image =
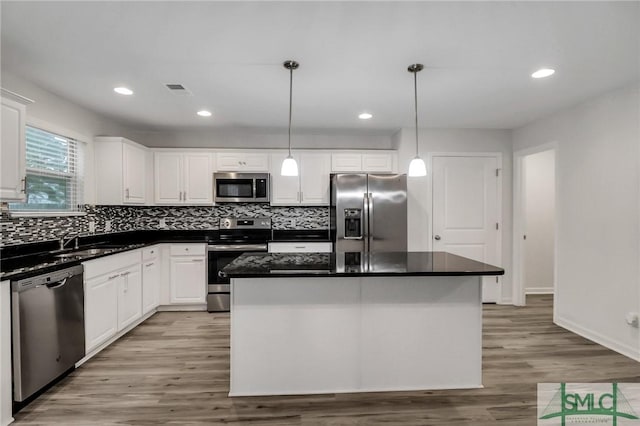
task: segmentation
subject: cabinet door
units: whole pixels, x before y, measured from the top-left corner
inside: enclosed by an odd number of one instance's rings
[[[213,176],[210,165],[211,163],[209,154],[204,153],[202,154],[186,154],[184,157],[184,194],[183,201],[189,204],[213,204],[213,195],[212,184]]]
[[[362,171],[362,154],[352,153],[341,153],[339,154],[332,154],[331,159],[331,168],[333,172],[358,172]]]
[[[275,154],[271,154],[271,205],[296,205],[300,204],[300,176],[281,176],[281,166],[288,153],[277,153]],[[300,163],[299,158],[295,158],[299,165]]]
[[[155,202],[159,204],[178,204],[182,203],[182,155],[175,153],[157,152],[155,155],[155,166],[154,170],[155,182]]]
[[[330,173],[330,158],[329,154],[304,153],[300,155],[300,192],[301,204],[306,205],[329,205]]]
[[[118,331],[122,330],[134,322],[142,316],[142,277],[139,264],[122,271],[119,275],[123,278],[118,281],[118,307],[117,311],[118,323]]]
[[[86,352],[88,353],[92,350],[117,333],[118,327],[118,290],[119,282],[124,280],[119,273],[113,273],[85,281],[85,340]]]
[[[26,107],[19,103],[2,97],[1,122],[0,157],[0,200],[15,201],[23,201],[24,197],[25,161],[25,123]]]
[[[125,143],[123,147],[123,185],[124,197],[123,202],[129,204],[143,204],[147,201],[145,192],[146,188],[145,182],[146,180],[146,164],[145,151],[137,147]]]
[[[160,265],[157,259],[154,259],[143,262],[142,281],[142,315],[146,314],[157,307],[159,303],[160,269]]]
[[[171,303],[176,304],[204,304],[206,301],[206,294],[207,288],[204,257],[172,256],[170,262],[171,298]]]
[[[243,171],[252,172],[269,172],[269,158],[267,154],[259,153],[247,153],[244,155],[243,166]]]
[[[393,163],[392,154],[362,154],[362,170],[366,172],[391,172],[393,168]]]
[[[217,171],[237,171],[242,170],[243,166],[244,159],[242,153],[217,153]]]

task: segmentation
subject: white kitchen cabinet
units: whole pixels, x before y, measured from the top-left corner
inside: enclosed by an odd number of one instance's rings
[[[318,253],[332,253],[332,242],[307,242],[301,241],[299,242],[268,242],[268,251],[271,253],[307,253],[311,252]]]
[[[13,397],[12,393],[11,346],[11,315],[10,300],[11,296],[10,281],[4,281],[0,283],[0,425],[7,425],[13,421],[12,414],[12,403]]]
[[[200,204],[213,204],[211,154],[205,153],[156,152],[154,156],[155,160],[154,174],[155,200],[156,204],[187,204],[191,205]]]
[[[207,285],[206,272],[206,246],[203,244],[173,244],[170,249],[170,304],[206,304]]]
[[[152,153],[145,147],[122,137],[96,137],[94,146],[96,179],[96,199],[98,204],[114,205],[131,204],[141,205],[148,203],[147,194],[148,176],[147,169],[147,158]]]
[[[386,152],[356,152],[334,153],[331,156],[331,171],[338,173],[362,172],[371,173],[390,173],[396,171],[397,153],[388,151]]]
[[[142,317],[142,276],[140,268],[140,264],[135,264],[119,272],[122,279],[118,279],[118,299],[117,303],[118,331],[121,331]]]
[[[115,335],[118,329],[118,294],[119,282],[124,280],[118,271],[111,274],[103,275],[94,279],[85,280],[85,343],[86,353],[90,352],[111,337]]]
[[[0,201],[23,201],[25,198],[25,180],[26,176],[25,165],[25,140],[26,106],[16,101],[2,97],[1,102],[2,107],[1,114],[0,165]]]
[[[85,341],[86,353],[88,354],[129,325],[141,317],[142,301],[142,289],[140,265],[141,261],[141,250],[132,250],[84,262],[85,320]]]
[[[298,176],[282,176],[280,172],[281,164],[289,153],[277,153],[271,154],[271,185],[272,189],[271,200],[271,205],[329,205],[329,193],[330,155],[325,153],[308,153],[304,152],[294,155],[300,171]]]
[[[217,164],[217,171],[257,172],[269,172],[269,157],[267,153],[257,152],[239,152],[218,152],[216,156]]]
[[[159,304],[159,293],[161,276],[159,252],[158,246],[151,246],[153,247],[143,249],[142,280],[142,314],[144,315],[156,308]]]

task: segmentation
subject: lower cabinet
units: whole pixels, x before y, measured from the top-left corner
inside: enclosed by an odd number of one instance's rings
[[[115,335],[118,329],[118,295],[119,281],[123,280],[119,273],[114,273],[85,281],[85,344],[86,352],[88,353],[112,336]]]
[[[142,314],[144,315],[156,308],[159,304],[159,294],[161,277],[161,273],[159,255],[159,250],[157,246],[154,246],[150,248],[143,249],[142,280]]]
[[[118,325],[118,331],[122,330],[133,323],[142,316],[142,276],[139,263],[122,271],[120,275],[122,279],[118,281],[118,299],[117,303]]]
[[[171,292],[171,303],[178,304],[202,304],[206,303],[206,266],[204,256],[172,256],[170,260]]]

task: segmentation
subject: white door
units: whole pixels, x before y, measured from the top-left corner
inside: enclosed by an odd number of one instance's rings
[[[182,203],[182,155],[175,153],[155,153],[155,202],[159,204],[178,204]]]
[[[146,200],[146,164],[145,151],[141,149],[125,143],[123,147],[123,155],[124,167],[123,171],[124,195],[124,203],[140,204],[144,204]]]
[[[142,278],[139,264],[129,268],[121,273],[122,280],[118,281],[118,331],[122,330],[142,316]]]
[[[118,280],[121,280],[120,273],[113,273],[85,281],[85,330],[86,352],[88,353],[112,336],[116,334],[118,323]]]
[[[499,230],[498,181],[497,173],[498,161],[497,157],[481,157],[433,156],[433,251],[445,251],[494,265],[500,266],[498,247]],[[483,302],[498,302],[499,286],[496,277],[484,277],[483,282]]]
[[[206,294],[207,288],[204,258],[198,258],[182,256],[173,256],[170,261],[171,302],[177,304],[201,304],[206,302]]]
[[[0,158],[0,200],[24,200],[24,193],[23,191],[25,175],[25,120],[26,110],[25,106],[11,100],[2,98],[1,121]]]
[[[300,204],[300,176],[282,176],[280,172],[282,163],[289,153],[275,153],[271,155],[271,163],[272,167],[271,172],[271,205],[296,205]],[[298,156],[294,156],[294,157],[300,166],[300,162]],[[302,169],[299,166],[299,173],[302,173]]]
[[[209,154],[204,153],[200,154],[186,154],[183,161],[184,167],[184,188],[183,201],[189,204],[213,204],[213,198],[212,185],[213,175],[211,169],[210,158]]]
[[[143,263],[142,282],[142,315],[146,314],[155,308],[159,305],[160,267],[159,263],[157,259],[151,259],[153,260],[148,260]]]
[[[330,154],[300,154],[300,196],[302,205],[329,205],[330,171]]]

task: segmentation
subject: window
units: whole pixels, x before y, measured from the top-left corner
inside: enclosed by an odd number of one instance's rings
[[[33,127],[27,125],[26,130],[26,199],[24,203],[11,203],[9,206],[11,211],[28,212],[78,212],[83,202],[83,143],[70,138]]]

